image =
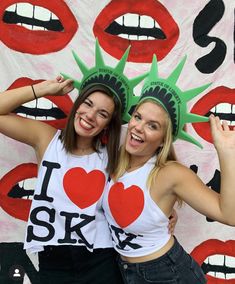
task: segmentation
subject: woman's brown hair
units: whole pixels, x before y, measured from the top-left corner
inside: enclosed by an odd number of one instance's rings
[[[92,86],[88,86],[83,89],[75,101],[68,117],[67,123],[65,128],[62,132],[60,137],[63,144],[65,150],[70,153],[76,149],[76,140],[77,134],[74,128],[74,120],[78,107],[85,101],[88,96],[97,91],[99,91],[105,94],[109,97],[113,98],[114,103],[115,107],[110,121],[105,131],[108,136],[108,140],[106,145],[108,154],[108,162],[106,170],[107,170],[109,174],[112,174],[116,168],[117,164],[118,156],[118,151],[120,138],[121,126],[122,122],[121,115],[121,104],[120,102],[109,88],[101,84],[97,84]],[[102,130],[98,135],[93,138],[92,145],[93,149],[98,153],[100,146],[103,146],[101,138],[105,130]]]

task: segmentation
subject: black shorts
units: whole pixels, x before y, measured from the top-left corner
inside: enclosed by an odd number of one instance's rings
[[[92,252],[88,251],[84,246],[62,246],[45,246],[43,252],[39,252],[39,275],[41,284],[104,284],[108,283],[115,284],[124,284],[117,264],[117,255],[113,248],[100,249],[96,249]]]

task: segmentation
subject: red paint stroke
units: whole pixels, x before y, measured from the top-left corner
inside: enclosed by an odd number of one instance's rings
[[[212,90],[196,102],[191,111],[193,113],[199,114],[200,115],[204,115],[208,113],[214,107],[218,104],[221,103],[228,103],[232,105],[235,104],[235,89],[231,89],[227,87],[223,86],[220,86]],[[213,143],[211,134],[210,125],[209,123],[194,123],[192,124],[196,132],[205,140],[210,143]]]
[[[208,256],[212,256],[217,254],[228,256],[235,257],[235,241],[233,240],[229,240],[224,242],[219,240],[214,239],[210,239],[203,242],[201,244],[194,248],[192,252],[191,251],[191,255],[201,266]],[[206,275],[206,276],[208,280],[208,284],[235,284],[235,279],[222,279],[213,277],[209,275]]]
[[[1,0],[0,13],[1,17],[0,24],[0,39],[5,45],[11,49],[24,53],[37,54],[44,54],[58,51],[64,48],[70,41],[72,39],[78,28],[78,24],[76,19],[64,0],[56,0],[51,1],[45,0],[26,0],[22,1],[10,0]],[[30,30],[23,26],[3,22],[3,16],[6,9],[10,6],[19,3],[28,3],[35,6],[39,6],[44,8],[48,10],[56,15],[63,26],[64,30],[62,31],[36,30]]]
[[[54,103],[57,107],[63,111],[66,116],[69,114],[70,110],[72,107],[73,103],[67,93],[66,95],[62,96],[45,96],[44,98],[49,100]],[[29,78],[25,77],[18,78],[18,79],[12,83],[8,89],[13,89],[19,87],[25,86],[41,82],[42,80],[33,80]],[[46,123],[58,129],[61,129],[65,127],[67,120],[67,118],[61,118],[63,119],[49,120],[39,120]]]
[[[27,164],[23,164],[19,165],[6,174],[0,181],[0,207],[6,212],[13,217],[24,221],[28,220],[29,213],[32,201],[30,199],[14,198],[8,196],[8,194],[17,183],[24,180],[29,178],[33,178],[37,176],[37,165],[33,163],[29,163]]]
[[[179,37],[179,30],[178,26],[169,12],[160,2],[153,0],[145,0],[143,5],[143,0],[113,0],[104,8],[98,16],[94,24],[93,30],[94,34],[99,40],[100,44],[105,51],[119,60],[129,45],[131,45],[128,61],[137,62],[151,62],[153,54],[156,54],[158,61],[162,60],[171,50],[175,45]],[[124,15],[127,13],[131,13],[149,16],[153,18],[159,25],[166,36],[166,39],[162,40],[130,40],[122,38],[118,36],[107,33],[105,30],[114,20],[120,16]]]

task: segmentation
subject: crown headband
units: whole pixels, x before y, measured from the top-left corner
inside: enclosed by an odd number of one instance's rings
[[[148,76],[145,81],[144,85],[141,91],[140,102],[147,99],[152,99],[156,101],[166,110],[170,117],[172,124],[172,128],[173,140],[181,139],[187,141],[196,145],[202,148],[201,144],[186,132],[185,132],[183,128],[186,123],[202,122],[208,122],[210,118],[191,113],[187,113],[187,102],[189,101],[207,88],[212,84],[207,84],[194,89],[188,90],[184,92],[182,91],[175,85],[179,77],[184,66],[186,59],[186,55],[182,60],[167,79],[160,78],[158,75],[158,69],[156,55],[154,55],[152,62],[151,69]]]
[[[130,48],[129,46],[118,63],[115,68],[105,65],[98,40],[96,38],[95,55],[95,66],[89,69],[84,63],[77,55],[73,50],[72,52],[75,60],[83,75],[81,81],[76,80],[65,74],[61,73],[62,76],[66,79],[73,79],[74,83],[74,86],[79,92],[83,89],[88,86],[92,86],[97,84],[106,86],[112,91],[121,104],[122,110],[122,118],[123,122],[128,122],[131,116],[129,112],[132,106],[137,104],[139,97],[133,95],[133,91],[136,85],[138,85],[147,75],[147,73],[141,75],[137,77],[130,79],[126,77],[123,73],[129,52]]]

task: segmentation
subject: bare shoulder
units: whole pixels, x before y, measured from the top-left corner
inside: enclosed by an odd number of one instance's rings
[[[177,175],[186,171],[186,172],[191,170],[188,169],[188,168],[179,162],[177,161],[171,161],[167,162],[165,166],[160,169],[159,174],[170,175],[168,174],[173,175]]]
[[[50,142],[55,135],[57,131],[57,129],[53,127],[49,126],[51,125],[46,125],[40,124],[41,128],[39,126],[40,131],[39,132],[42,138],[38,139],[38,144],[36,145],[40,148],[42,148],[43,152],[44,152]]]
[[[166,186],[171,188],[178,184],[183,180],[191,179],[192,177],[196,176],[194,172],[190,169],[185,166],[179,162],[177,161],[169,161],[165,166],[160,169],[156,178],[158,181],[159,182],[166,184],[168,185]]]

